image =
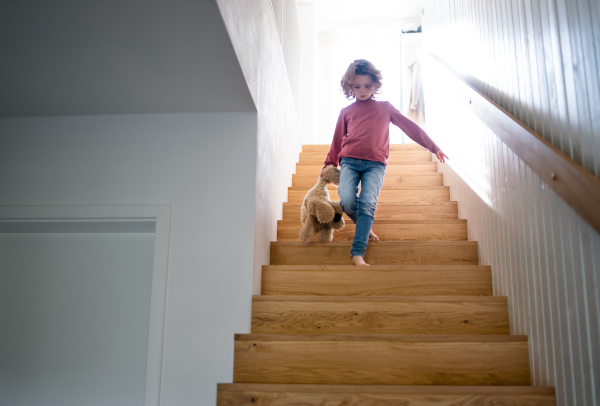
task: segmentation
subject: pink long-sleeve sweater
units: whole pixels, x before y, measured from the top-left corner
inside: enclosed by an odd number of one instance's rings
[[[357,101],[341,110],[336,127],[330,150],[326,158],[324,167],[328,165],[338,166],[340,158],[345,157],[381,162],[386,165],[389,157],[389,123],[391,122],[402,130],[413,140],[435,154],[440,149],[426,133],[415,123],[403,115],[387,101],[378,101],[370,99],[365,101]]]

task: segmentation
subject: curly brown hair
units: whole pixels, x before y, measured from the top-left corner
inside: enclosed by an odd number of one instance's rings
[[[341,89],[347,99],[352,100],[356,96],[352,93],[351,88],[353,82],[356,75],[369,75],[373,82],[373,91],[372,98],[379,93],[379,91],[382,85],[382,76],[380,71],[370,62],[364,59],[359,59],[350,64],[341,81]]]

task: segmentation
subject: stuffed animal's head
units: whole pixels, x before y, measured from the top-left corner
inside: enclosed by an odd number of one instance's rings
[[[338,186],[340,181],[340,170],[335,167],[332,165],[328,165],[323,171],[323,179],[326,180],[335,185]]]

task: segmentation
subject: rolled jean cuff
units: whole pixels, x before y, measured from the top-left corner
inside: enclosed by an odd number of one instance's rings
[[[354,250],[355,249],[351,250],[351,257],[358,256],[356,255],[363,257],[364,259],[364,251]]]

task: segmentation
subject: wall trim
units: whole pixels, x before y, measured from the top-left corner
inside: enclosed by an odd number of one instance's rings
[[[160,404],[160,392],[161,388],[165,314],[171,215],[171,204],[160,205],[86,205],[26,206],[0,206],[0,233],[155,233],[153,268],[150,313],[144,406],[156,406]]]

